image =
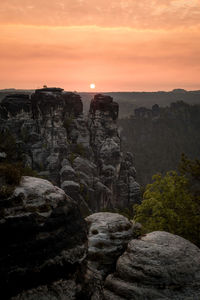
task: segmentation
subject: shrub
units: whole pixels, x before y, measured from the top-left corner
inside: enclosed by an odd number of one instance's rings
[[[16,186],[19,185],[22,176],[29,176],[38,177],[38,176],[37,172],[28,167],[22,167],[24,166],[20,163],[10,164],[12,163],[1,163],[0,166],[0,179],[2,182],[0,189],[0,197],[1,199],[5,199],[11,196]]]
[[[1,165],[0,163],[0,176],[4,178],[6,184],[11,185],[15,185],[19,184],[21,177],[21,172],[19,168],[17,168],[17,166],[13,164],[6,163],[2,163]]]
[[[9,161],[10,160],[16,159],[16,155],[19,156],[19,151],[18,151],[15,138],[11,135],[9,131],[5,131],[0,133],[0,152],[5,152],[7,156],[6,159],[7,160]]]
[[[200,246],[200,202],[196,200],[190,189],[190,183],[187,177],[183,175],[178,175],[176,171],[172,171],[163,176],[160,174],[154,175],[153,178],[154,182],[146,187],[142,204],[135,206],[135,215],[134,220],[142,224],[143,226],[143,234],[157,230],[161,230],[182,236],[183,237]]]

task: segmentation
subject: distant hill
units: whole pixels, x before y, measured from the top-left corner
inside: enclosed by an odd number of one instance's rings
[[[183,101],[186,103],[193,105],[196,104],[200,104],[200,90],[192,91],[187,91],[183,89],[174,89],[173,91],[167,92],[163,91],[153,92],[109,92],[103,93],[110,96],[119,104],[119,118],[135,114],[134,113],[134,109],[143,106],[147,108],[151,108],[154,104],[158,104],[161,108],[170,105],[172,102]],[[90,101],[95,93],[79,93],[82,98],[84,103],[85,111],[88,111]]]

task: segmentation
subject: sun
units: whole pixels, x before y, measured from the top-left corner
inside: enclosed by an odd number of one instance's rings
[[[91,89],[95,89],[95,84],[93,83],[91,83],[90,86]]]

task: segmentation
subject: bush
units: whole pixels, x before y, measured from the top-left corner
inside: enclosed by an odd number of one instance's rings
[[[6,184],[13,185],[18,185],[20,181],[21,177],[21,171],[17,166],[17,165],[7,163],[4,163],[0,164],[0,177],[3,177],[5,181]]]
[[[141,205],[134,206],[135,212],[134,221],[143,224],[143,234],[157,230],[161,230],[182,236],[183,237],[200,246],[200,204],[191,192],[189,179],[183,175],[178,175],[176,171],[172,171],[163,176],[160,174],[153,176],[154,183],[147,185],[146,189],[144,193],[144,198]]]
[[[15,138],[11,135],[9,131],[4,132],[0,133],[0,152],[5,152],[7,156],[6,159],[8,161],[12,160],[16,160],[16,156],[19,156],[19,151],[18,151]]]
[[[1,182],[0,193],[0,197],[1,199],[5,199],[11,196],[16,186],[19,185],[22,176],[29,176],[38,177],[38,176],[37,172],[28,167],[22,167],[24,166],[20,163],[10,164],[12,163],[1,163],[0,166],[0,178]]]

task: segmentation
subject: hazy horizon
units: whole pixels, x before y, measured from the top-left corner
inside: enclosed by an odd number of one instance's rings
[[[188,89],[176,87],[170,90],[157,90],[159,89],[151,90],[113,90],[106,90],[108,91],[103,90],[101,91],[94,89],[93,90],[89,89],[88,91],[76,90],[71,90],[64,88],[61,86],[52,86],[54,85],[46,87],[51,88],[55,87],[58,88],[63,88],[65,92],[66,91],[81,93],[89,93],[93,94],[100,93],[138,93],[136,92],[140,93],[145,92],[143,93],[166,92],[172,92],[175,90],[184,90],[188,92],[199,91],[200,91],[200,87],[196,89]],[[0,88],[0,91],[13,90],[27,90],[33,91],[37,89],[41,89],[44,87],[40,86],[42,87],[32,88],[15,88],[11,87],[5,88]]]

